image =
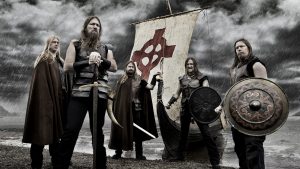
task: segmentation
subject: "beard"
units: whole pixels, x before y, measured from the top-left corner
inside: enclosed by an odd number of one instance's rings
[[[96,49],[99,41],[99,33],[95,31],[91,31],[93,32],[87,32],[82,44],[82,47],[85,48]]]
[[[132,77],[134,75],[135,71],[133,70],[127,70],[126,72],[127,76]]]
[[[242,62],[243,63],[248,61],[250,57],[251,56],[248,56],[243,53],[239,54],[238,53],[238,57],[241,63]]]

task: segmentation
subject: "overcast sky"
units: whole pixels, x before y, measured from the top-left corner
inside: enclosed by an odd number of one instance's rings
[[[24,114],[27,102],[32,69],[35,58],[41,52],[46,38],[50,35],[55,34],[61,37],[61,52],[63,57],[71,39],[78,38],[84,19],[90,15],[100,16],[103,27],[103,35],[102,40],[110,44],[120,69],[129,58],[134,40],[134,27],[131,23],[151,18],[169,14],[166,4],[164,0],[95,0],[75,1],[65,0],[61,1],[41,0],[7,0],[0,2],[0,63],[2,67],[0,74],[0,106],[12,113]],[[222,94],[229,88],[228,77],[228,69],[233,61],[233,43],[238,39],[243,37],[249,40],[253,47],[254,54],[260,58],[266,64],[270,78],[281,86],[287,94],[290,102],[292,113],[299,112],[300,90],[299,84],[300,80],[300,1],[296,0],[210,0],[198,1],[170,0],[173,12],[181,12],[198,8],[210,7],[200,13],[194,30],[189,53],[197,58],[200,70],[211,77],[210,85]]]

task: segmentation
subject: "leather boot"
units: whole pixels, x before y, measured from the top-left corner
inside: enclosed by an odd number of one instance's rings
[[[142,142],[137,142],[135,143],[136,159],[139,160],[146,160],[146,158],[147,157],[143,156],[143,151]]]
[[[119,150],[119,149],[115,151],[115,155],[112,156],[112,159],[120,159],[121,158],[122,150]]]

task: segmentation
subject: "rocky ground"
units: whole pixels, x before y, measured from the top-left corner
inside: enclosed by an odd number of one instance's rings
[[[172,162],[160,160],[150,160],[140,161],[133,159],[128,159],[123,158],[118,160],[114,160],[108,157],[108,168],[113,169],[172,169],[176,168],[181,169],[207,169],[212,168],[207,164],[202,164],[198,162],[189,161],[181,162]],[[0,145],[0,168],[7,169],[26,169],[30,168],[29,148],[9,146]],[[74,153],[72,160],[72,165],[71,169],[77,169],[92,168],[92,155],[90,154],[78,153]],[[46,169],[51,168],[50,158],[49,154],[46,149],[44,152],[44,168]],[[227,167],[221,167],[227,169],[231,169],[233,168]]]

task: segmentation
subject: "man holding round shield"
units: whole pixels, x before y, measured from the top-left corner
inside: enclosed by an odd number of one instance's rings
[[[176,93],[172,97],[166,106],[168,110],[172,104],[179,98],[180,94],[182,94],[181,105],[182,108],[180,114],[180,120],[181,130],[179,144],[177,150],[177,155],[176,160],[184,160],[183,153],[186,145],[189,129],[190,124],[192,120],[193,115],[191,114],[188,100],[192,93],[200,87],[204,86],[208,87],[209,85],[207,76],[203,75],[198,69],[196,60],[190,57],[186,59],[185,64],[186,73],[182,76],[179,77],[179,85]],[[210,133],[208,124],[199,123],[196,119],[196,122],[200,130],[207,148],[210,161],[212,165],[213,169],[219,169],[220,155],[216,144]]]

